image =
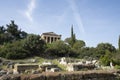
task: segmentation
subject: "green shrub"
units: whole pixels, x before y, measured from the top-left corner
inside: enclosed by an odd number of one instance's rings
[[[115,69],[120,69],[120,65],[115,65]]]

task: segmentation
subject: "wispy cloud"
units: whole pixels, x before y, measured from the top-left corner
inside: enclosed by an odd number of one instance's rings
[[[77,6],[75,2],[75,0],[66,0],[68,1],[73,12],[73,15],[78,26],[81,33],[84,34],[85,34],[84,26],[83,25],[80,14],[78,10]]]
[[[29,2],[26,10],[24,14],[25,14],[25,15],[28,19],[28,20],[32,22],[33,20],[32,14],[36,6],[36,0],[30,0],[30,2]]]

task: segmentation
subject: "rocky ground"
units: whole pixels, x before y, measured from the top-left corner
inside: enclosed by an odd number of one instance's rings
[[[0,77],[0,80],[120,80],[117,78],[119,78],[118,76],[120,71],[119,70],[115,71],[117,70],[111,71],[106,71],[98,70],[95,70],[91,71],[85,71],[71,72],[53,72],[55,73],[49,72],[45,73],[45,72],[40,74],[36,74],[22,75],[23,74],[19,75],[21,74],[17,75],[13,75],[9,74],[10,75],[4,75]]]

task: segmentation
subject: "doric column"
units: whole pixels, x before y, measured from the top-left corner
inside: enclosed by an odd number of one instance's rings
[[[53,35],[51,38],[51,44],[53,41]]]
[[[48,43],[48,36],[46,36],[46,43]]]
[[[57,38],[57,42],[59,40],[58,36]]]
[[[55,37],[53,37],[53,42],[55,42]]]
[[[54,38],[55,40],[56,42],[56,37]]]
[[[50,43],[52,43],[51,38],[50,36]]]

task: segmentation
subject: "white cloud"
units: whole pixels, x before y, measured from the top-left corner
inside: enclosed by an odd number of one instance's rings
[[[27,9],[24,14],[25,14],[25,15],[28,19],[28,20],[32,22],[33,20],[32,14],[36,6],[36,0],[30,0],[30,2],[28,4]]]
[[[71,10],[72,8],[74,18],[78,26],[81,33],[84,34],[85,34],[85,32],[84,27],[82,22],[81,17],[76,4],[75,5],[75,0],[66,0],[69,2],[70,6]]]

